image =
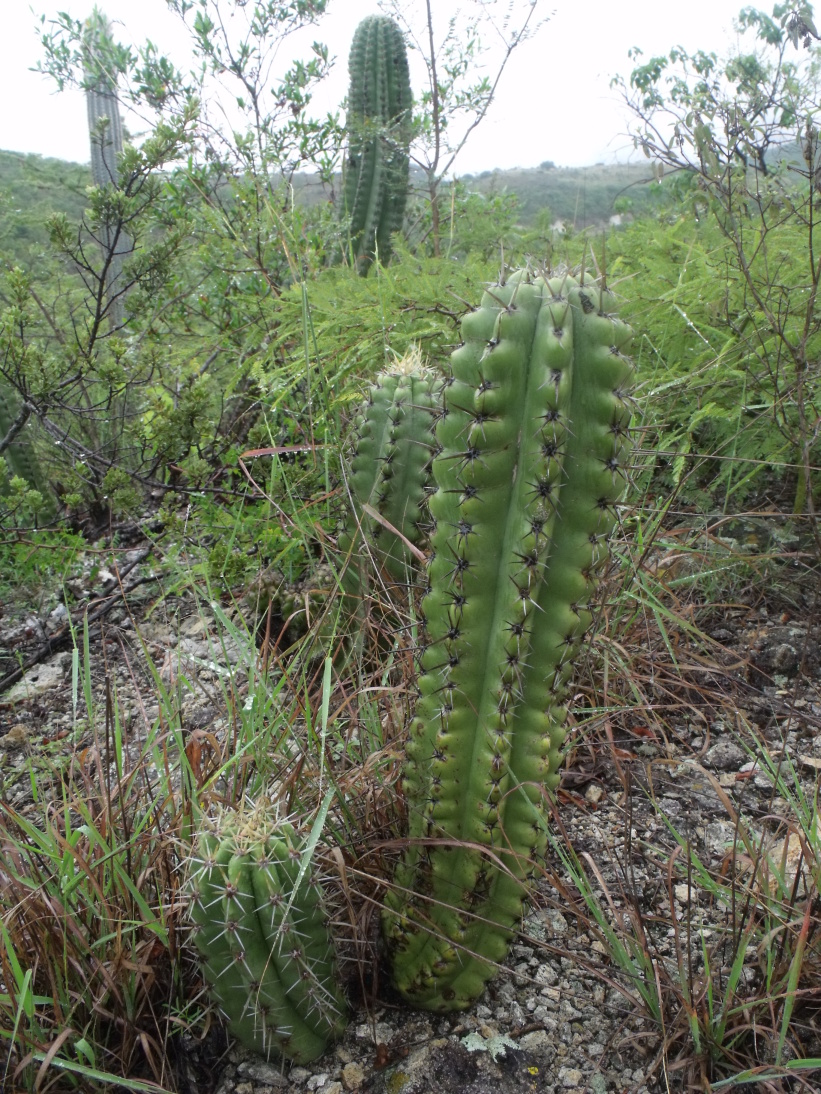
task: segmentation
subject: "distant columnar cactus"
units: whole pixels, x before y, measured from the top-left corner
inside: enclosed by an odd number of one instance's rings
[[[94,185],[102,188],[108,186],[117,188],[119,184],[119,169],[117,160],[123,149],[123,132],[117,92],[116,75],[111,66],[111,26],[96,8],[85,24],[84,55],[86,93],[91,151],[91,166]],[[108,223],[101,226],[101,245],[104,259],[107,263],[106,284],[110,323],[115,327],[121,326],[125,316],[122,294],[122,276],[123,256],[131,252],[131,242],[119,224]]]
[[[546,849],[543,790],[555,788],[566,715],[566,693],[572,662],[591,623],[591,599],[624,482],[623,460],[630,414],[627,399],[633,368],[624,353],[632,333],[614,314],[613,296],[588,276],[536,276],[522,270],[486,291],[480,308],[462,321],[463,344],[452,356],[452,381],[444,393],[444,413],[435,430],[440,449],[432,464],[437,489],[428,503],[436,523],[423,610],[427,628],[418,706],[412,719],[404,784],[410,818],[410,842],[387,900],[384,924],[398,989],[413,1005],[440,1011],[464,1008],[476,999],[504,955],[521,917],[530,871]]]
[[[334,955],[328,933],[327,916],[309,864],[305,865],[305,846],[290,824],[274,821],[261,810],[227,819],[219,832],[200,835],[189,878],[192,894],[191,915],[197,927],[195,942],[204,960],[204,969],[212,994],[229,1020],[231,1032],[246,1046],[263,1055],[279,1054],[300,1064],[316,1059],[345,1028],[347,1007],[335,979]]]
[[[356,29],[349,57],[350,84],[347,121],[349,147],[346,167],[345,200],[349,223],[351,250],[360,272],[366,274],[375,256],[384,264],[390,256],[392,233],[401,229],[407,197],[409,178],[409,132],[412,101],[406,48],[400,28],[387,16],[375,15],[364,19]]]
[[[34,451],[30,436],[26,431],[30,416],[28,410],[22,407],[18,395],[10,385],[0,381],[0,444],[10,437],[7,447],[0,449],[0,455],[6,462],[10,477],[19,476],[40,492],[44,500],[49,499],[48,485]]]

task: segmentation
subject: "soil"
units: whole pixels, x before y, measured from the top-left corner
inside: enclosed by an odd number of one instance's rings
[[[180,1094],[252,1094],[360,1091],[376,1094],[512,1094],[547,1091],[644,1094],[658,1090],[708,1089],[723,1065],[693,1064],[693,1046],[683,1034],[682,1008],[670,1005],[665,1030],[637,1003],[643,987],[614,965],[568,869],[566,851],[571,848],[597,892],[610,927],[617,927],[651,958],[667,1002],[680,970],[697,993],[706,951],[728,976],[733,910],[717,900],[701,882],[694,863],[734,884],[740,903],[757,887],[772,883],[760,864],[762,845],[786,873],[799,919],[813,890],[790,800],[803,796],[811,815],[821,763],[821,668],[817,578],[811,553],[784,541],[784,524],[767,517],[737,529],[679,539],[643,560],[643,571],[666,581],[670,597],[655,616],[644,602],[624,633],[596,639],[575,698],[571,745],[553,825],[554,838],[527,917],[505,966],[470,1012],[444,1017],[414,1013],[399,1005],[376,973],[353,1001],[351,1024],[341,1042],[308,1068],[265,1061],[230,1044],[216,1021],[181,1035],[169,1049]],[[69,619],[96,618],[89,631],[92,690],[101,711],[114,693],[139,749],[139,728],[159,716],[149,656],[169,688],[185,678],[180,721],[186,733],[224,741],[232,729],[221,681],[228,665],[240,700],[249,657],[241,643],[222,637],[216,664],[214,638],[221,633],[212,611],[189,593],[162,592],[152,556],[138,543],[101,569],[94,553],[70,588],[45,589],[37,605],[7,604],[0,619],[0,678],[25,660],[36,661],[18,681],[0,690],[0,775],[3,802],[24,815],[32,807],[30,771],[89,744],[89,729],[75,718]],[[819,944],[813,928],[804,964],[813,977],[802,981],[802,1002],[783,1058],[821,1056]],[[754,998],[779,943],[750,952],[739,979]],[[755,1038],[741,1038],[749,1065],[771,1063],[776,1048],[763,1027]],[[732,586],[714,584],[722,551],[750,561]],[[821,1088],[821,1069],[804,1075],[809,1090]],[[764,1089],[787,1090],[799,1080],[775,1079]]]

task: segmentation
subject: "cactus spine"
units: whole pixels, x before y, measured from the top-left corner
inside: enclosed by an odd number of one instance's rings
[[[229,1020],[231,1032],[246,1046],[268,1057],[272,1051],[302,1064],[322,1055],[329,1043],[344,1030],[347,1008],[335,981],[334,957],[319,889],[303,865],[304,845],[290,824],[273,822],[261,811],[228,820],[220,834],[206,832],[199,839],[190,874],[191,915],[198,928],[195,937],[212,993]]]
[[[479,309],[462,322],[463,345],[452,356],[452,373],[436,435],[441,449],[432,463],[436,489],[429,506],[436,523],[423,610],[427,628],[418,706],[411,724],[404,784],[410,818],[410,842],[387,900],[384,924],[398,989],[414,1005],[440,1011],[464,1008],[477,998],[519,923],[531,863],[544,851],[542,793],[555,785],[566,716],[565,697],[572,660],[591,622],[590,599],[622,487],[622,458],[629,417],[626,394],[633,367],[623,353],[631,337],[628,327],[612,315],[612,297],[592,280],[536,276],[520,271],[486,293]]]
[[[91,152],[91,168],[94,185],[100,188],[119,186],[118,156],[123,151],[123,131],[117,93],[116,76],[112,71],[110,60],[111,29],[103,14],[96,9],[85,23],[84,57],[86,94]],[[100,241],[106,270],[106,293],[110,324],[115,328],[121,327],[125,317],[123,291],[123,257],[132,251],[131,241],[123,231],[117,217],[102,225]]]
[[[365,18],[356,28],[349,58],[350,84],[347,123],[349,142],[345,183],[345,200],[349,223],[351,253],[360,273],[366,275],[376,253],[382,263],[387,263],[391,248],[391,235],[401,228],[407,199],[409,176],[409,139],[411,95],[406,47],[399,27],[389,17],[376,15]]]

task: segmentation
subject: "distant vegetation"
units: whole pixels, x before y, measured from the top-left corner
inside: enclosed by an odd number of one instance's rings
[[[560,220],[563,226],[580,230],[607,224],[615,214],[643,215],[658,207],[663,200],[662,189],[654,179],[650,162],[644,161],[634,164],[595,165],[584,167],[559,167],[547,162],[535,168],[494,169],[459,176],[457,184],[463,192],[479,194],[489,198],[509,199],[514,202],[515,218],[521,225],[533,227],[549,213],[550,224]],[[311,175],[301,175],[293,179],[298,200],[305,196],[309,205],[327,199],[327,193]],[[418,170],[410,172],[412,192],[424,193],[424,173]],[[339,180],[335,180],[335,188],[339,190]]]
[[[476,175],[464,175],[461,180],[464,185],[483,194],[512,194],[516,197],[519,220],[526,225],[532,225],[544,209],[548,208],[555,219],[578,230],[608,222],[611,216],[621,213],[643,214],[658,206],[662,189],[654,182],[650,162],[643,161],[636,164],[597,165],[584,167],[559,167],[547,162],[536,168],[484,171]]]
[[[72,220],[79,220],[87,203],[85,191],[91,182],[90,167],[45,157],[0,151],[0,249],[3,253],[10,251],[21,259],[43,247],[47,242],[46,220],[55,213],[64,213]]]
[[[663,199],[662,188],[654,182],[648,162],[629,165],[603,165],[567,168],[545,163],[537,168],[496,169],[461,176],[459,183],[467,192],[512,200],[515,219],[524,226],[532,226],[548,212],[550,223],[561,221],[564,226],[578,230],[606,224],[614,214],[642,215],[658,207]],[[79,220],[87,202],[85,191],[91,180],[88,166],[45,157],[2,151],[0,155],[0,249],[23,257],[47,244],[46,219],[54,213],[65,213],[71,221]],[[332,192],[312,175],[302,174],[293,178],[297,202],[315,206],[328,201]],[[422,177],[418,172],[412,175],[412,187],[421,187]],[[340,193],[339,180],[335,180],[334,192]]]

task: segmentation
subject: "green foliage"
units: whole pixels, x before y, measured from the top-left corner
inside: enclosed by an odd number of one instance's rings
[[[696,233],[687,261],[696,271],[682,267],[670,297],[702,340],[710,359],[702,358],[709,381],[690,424],[692,432],[722,450],[715,455],[730,462],[722,478],[729,489],[743,488],[751,473],[737,477],[738,457],[757,454],[796,467],[795,511],[813,510],[813,481],[818,461],[818,422],[821,415],[821,323],[817,304],[821,278],[817,184],[821,153],[815,117],[818,99],[818,69],[791,58],[793,17],[786,5],[777,5],[773,18],[749,7],[738,18],[739,49],[724,61],[702,51],[691,55],[678,48],[639,65],[622,91],[637,120],[634,142],[649,156],[696,179],[688,200],[697,220],[710,222]],[[802,164],[787,161],[784,154],[798,139]],[[736,395],[736,407],[728,407],[728,392]],[[811,23],[809,7],[801,8]]]
[[[24,431],[30,415],[28,408],[22,405],[12,389],[0,381],[0,493],[6,479],[12,487],[12,491],[18,494],[21,486],[29,496],[27,504],[35,511],[39,511],[47,502],[42,493],[44,479],[29,436]],[[15,489],[14,482],[20,484]]]
[[[547,18],[539,20],[536,13],[539,0],[532,0],[519,6],[505,2],[500,11],[501,0],[484,0],[480,7],[457,10],[440,31],[439,12],[428,3],[420,27],[414,26],[413,7],[396,0],[391,0],[386,6],[401,27],[410,46],[416,50],[425,66],[427,79],[412,118],[413,134],[412,156],[424,179],[422,187],[428,205],[430,248],[436,257],[442,254],[442,223],[445,213],[443,187],[467,141],[486,116],[505,71],[517,47],[535,35]],[[485,33],[487,26],[493,26],[492,35]]]
[[[46,507],[46,500],[40,491],[32,487],[27,479],[17,475],[10,475],[6,461],[0,456],[0,503],[2,503],[2,520],[0,520],[0,529],[8,529],[14,526],[30,526],[36,523],[38,518]]]
[[[685,451],[706,444],[716,458],[726,461],[718,475],[727,493],[745,489],[756,470],[772,463],[796,467],[795,510],[813,509],[813,481],[818,460],[817,423],[819,418],[821,326],[817,305],[820,280],[817,187],[821,148],[815,124],[818,82],[817,65],[802,66],[792,56],[790,10],[780,5],[773,18],[748,7],[738,16],[739,49],[727,58],[675,49],[636,67],[623,91],[636,119],[635,144],[662,164],[686,173],[687,182],[678,188],[690,211],[673,229],[674,244],[685,261],[669,280],[663,299],[673,303],[688,331],[675,318],[663,341],[672,348],[669,364],[677,381],[685,368],[696,377],[698,401],[685,425],[680,411],[671,423],[670,442]],[[745,457],[759,458],[752,471],[738,460]],[[651,252],[635,259],[643,266],[654,261]],[[800,148],[801,164],[785,157]],[[673,466],[674,480],[681,477],[682,460]],[[653,352],[666,352],[656,341]]]
[[[20,533],[13,535],[8,532],[14,518],[13,504],[9,503],[9,512],[4,517],[3,534],[0,538],[0,602],[8,606],[29,598],[36,599],[42,591],[57,582],[61,584],[76,573],[77,558],[87,544],[82,535],[59,528],[38,529],[36,536]],[[25,526],[30,524],[31,512],[15,523]]]
[[[269,299],[294,277],[293,257],[310,236],[320,257],[338,245],[327,213],[291,215],[287,184],[292,170],[306,162],[334,166],[340,131],[333,118],[313,123],[306,114],[312,88],[328,66],[324,46],[314,45],[312,61],[294,62],[271,97],[270,63],[283,37],[317,18],[325,4],[290,3],[242,5],[249,35],[238,56],[213,3],[171,5],[183,20],[190,15],[192,44],[203,63],[192,77],[184,77],[150,43],[137,52],[116,42],[99,12],[86,24],[61,14],[41,37],[47,53],[42,68],[62,86],[77,85],[88,93],[99,151],[116,152],[112,126],[119,119],[118,102],[135,108],[151,122],[148,136],[101,166],[94,189],[86,187],[80,214],[55,209],[48,219],[50,250],[48,276],[31,269],[8,275],[0,326],[0,380],[29,405],[40,436],[51,440],[50,463],[60,467],[53,479],[100,518],[110,499],[102,481],[114,466],[133,475],[136,489],[203,480],[258,417],[257,392],[248,374],[271,342],[277,321]],[[207,85],[230,73],[243,87],[237,106],[249,124],[222,135],[200,114]]]
[[[630,295],[623,312],[643,330],[636,350],[641,378],[639,393],[651,432],[645,439],[657,485],[667,490],[685,488],[688,499],[715,505],[716,499],[741,504],[773,470],[795,460],[790,433],[798,427],[798,407],[785,399],[777,409],[778,389],[771,372],[755,364],[756,352],[774,352],[774,335],[756,347],[749,342],[752,331],[743,319],[747,303],[743,284],[735,274],[726,241],[711,223],[684,213],[678,217],[634,223],[608,241],[610,272],[618,291],[621,276],[630,274]],[[793,260],[784,264],[783,276],[800,278],[801,231],[782,231],[782,245],[792,250]],[[816,400],[817,381],[813,379],[806,393]]]
[[[549,208],[552,222],[560,221],[567,230],[579,231],[607,224],[613,215],[628,212],[635,216],[651,215],[657,207],[667,203],[658,185],[653,185],[653,176],[648,165],[640,162],[632,164],[599,164],[582,167],[556,167],[497,169],[461,177],[461,183],[472,191],[492,197],[516,197],[518,222],[531,227]]]
[[[384,16],[376,15],[364,18],[355,31],[349,58],[350,85],[347,116],[348,146],[345,181],[345,208],[350,220],[350,247],[353,260],[360,272],[366,274],[376,255],[384,265],[390,260],[392,234],[401,229],[408,194],[411,93],[407,54],[401,30],[392,20]]]
[[[140,750],[126,748],[129,728],[114,696],[104,717],[95,709],[87,627],[81,637],[85,658],[76,648],[72,684],[75,713],[85,703],[84,715],[54,749],[39,748],[25,762],[26,804],[18,811],[5,800],[0,808],[0,830],[4,859],[0,904],[0,1037],[3,1043],[2,1085],[34,1092],[48,1069],[52,1086],[63,1090],[102,1091],[119,1078],[136,1092],[167,1088],[156,1065],[158,1047],[176,1036],[168,1005],[182,1018],[188,1006],[179,993],[182,970],[174,937],[177,924],[173,906],[182,897],[175,859],[182,792],[163,793],[163,807],[132,789],[145,773],[148,757],[169,762],[176,748],[165,730],[156,736],[150,725]],[[104,780],[77,780],[74,745],[90,727],[99,735],[117,778],[116,789]],[[59,538],[52,537],[39,553],[41,561],[59,559]],[[16,773],[4,762],[2,775],[6,794]],[[23,562],[23,549],[16,551],[16,563]]]
[[[491,262],[471,253],[462,264],[434,258],[415,257],[400,247],[396,264],[378,270],[376,277],[361,278],[348,268],[337,267],[320,271],[316,277],[285,290],[277,303],[279,324],[276,347],[297,347],[308,397],[321,392],[330,411],[359,404],[362,386],[417,346],[423,358],[434,363],[444,359],[452,346],[464,308],[461,302],[469,297],[475,285],[498,274],[498,259]],[[284,383],[274,357],[274,368],[261,362],[255,377],[264,389],[278,396]],[[295,352],[291,358],[292,368],[298,359]]]
[[[136,489],[132,478],[124,469],[113,467],[104,475],[101,484],[101,488],[108,503],[112,515],[119,518],[139,515],[142,499],[140,494]]]
[[[312,119],[308,111],[314,87],[329,68],[328,50],[320,42],[313,43],[309,60],[296,59],[287,70],[278,73],[276,59],[282,40],[302,28],[315,23],[324,12],[328,0],[252,0],[235,9],[230,25],[220,14],[218,0],[204,0],[195,7],[187,0],[169,0],[169,8],[184,24],[190,48],[190,69],[187,74],[170,62],[151,41],[136,50],[110,41],[105,45],[103,69],[106,79],[118,85],[120,101],[149,119],[152,131],[165,125],[175,129],[192,110],[196,113],[195,141],[204,161],[219,164],[229,174],[249,174],[265,188],[273,175],[286,179],[303,163],[320,164],[326,176],[337,160],[340,131],[336,118]],[[83,23],[61,12],[40,35],[46,56],[39,68],[53,78],[59,88],[76,85],[85,89],[98,82],[100,65],[86,71],[86,29]],[[222,127],[203,108],[207,102],[227,95],[231,104],[231,122]]]
[[[86,204],[85,190],[88,183],[88,170],[79,165],[33,155],[25,155],[9,152],[0,152],[0,252],[6,265],[29,267],[38,275],[38,281],[44,280],[46,271],[51,272],[52,265],[43,254],[48,244],[47,221],[55,212],[61,211],[71,220],[79,219]]]
[[[480,308],[462,320],[463,345],[452,356],[453,381],[445,387],[433,472],[437,488],[429,502],[435,525],[425,601],[426,643],[421,662],[420,699],[410,724],[404,784],[410,818],[410,842],[386,901],[385,925],[397,988],[414,1005],[440,1011],[467,1008],[476,998],[504,955],[520,919],[529,871],[544,851],[543,792],[556,785],[571,664],[592,621],[591,600],[623,482],[623,448],[630,412],[625,402],[633,365],[623,354],[632,334],[613,314],[613,298],[591,277],[541,276],[521,270],[486,292]]]

